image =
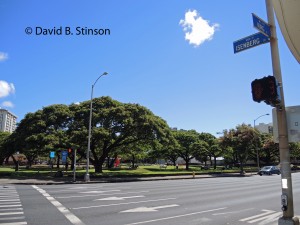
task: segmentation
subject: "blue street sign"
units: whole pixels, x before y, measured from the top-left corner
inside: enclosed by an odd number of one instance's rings
[[[259,31],[268,37],[271,37],[271,29],[269,24],[263,20],[253,13],[252,14],[253,22],[253,26]]]
[[[52,151],[50,153],[50,158],[55,158],[55,153],[56,152]]]
[[[64,151],[61,151],[61,157],[62,163],[66,163],[67,159],[68,153],[65,149]]]
[[[238,53],[244,50],[246,50],[253,47],[270,42],[270,38],[269,38],[263,34],[259,32],[258,33],[251,35],[236,41],[233,44],[234,49],[234,53]]]

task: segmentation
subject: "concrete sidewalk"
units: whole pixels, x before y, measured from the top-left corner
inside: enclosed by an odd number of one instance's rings
[[[247,177],[257,175],[253,173],[248,173],[244,175],[240,175],[239,173],[225,173],[223,174],[214,174],[190,175],[165,176],[138,177],[111,177],[95,178],[91,177],[91,181],[87,183],[117,182],[127,182],[148,181],[168,180],[191,179],[215,178],[222,177]],[[52,178],[47,179],[43,178],[27,178],[29,179],[23,178],[0,178],[0,185],[14,184],[41,185],[47,185],[70,184],[81,184],[86,183],[83,179],[78,179],[74,182],[72,177],[63,177],[61,178]]]

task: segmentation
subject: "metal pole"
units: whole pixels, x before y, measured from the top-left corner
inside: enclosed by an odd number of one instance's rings
[[[73,173],[73,182],[76,182],[76,159],[77,149],[74,149],[74,158]]]
[[[255,144],[257,159],[257,164],[258,172],[260,169],[259,158],[259,154],[257,146]],[[255,124],[256,120],[257,120],[262,117],[265,116],[270,115],[268,113],[263,115],[262,115],[257,118],[254,120],[254,124],[253,128],[255,129]]]
[[[281,102],[276,108],[278,128],[279,140],[280,161],[281,167],[282,189],[282,194],[281,199],[282,205],[283,215],[278,221],[278,225],[288,224],[295,225],[299,225],[299,219],[294,216],[293,198],[292,185],[291,170],[290,165],[290,155],[288,139],[288,134],[286,116],[284,97],[283,85],[281,71],[280,63],[278,46],[276,30],[273,10],[272,1],[270,0],[266,0],[266,7],[267,11],[268,21],[271,27],[271,38],[270,43],[272,60],[273,74],[279,83],[280,86]]]
[[[93,94],[93,90],[95,85],[100,78],[101,77],[108,74],[109,73],[105,72],[103,74],[99,76],[92,86],[91,92],[90,109],[89,121],[88,138],[88,147],[86,155],[87,162],[86,167],[86,173],[84,177],[85,182],[89,182],[90,181],[89,168],[90,149],[91,141],[91,136],[92,118],[92,108]]]
[[[92,105],[93,95],[93,91],[94,85],[92,85],[91,93],[90,108],[89,122],[88,137],[88,146],[86,156],[87,161],[86,168],[86,173],[84,178],[85,182],[89,182],[90,181],[89,168],[89,162],[90,154],[89,156],[90,150],[91,134],[91,130],[92,114]]]

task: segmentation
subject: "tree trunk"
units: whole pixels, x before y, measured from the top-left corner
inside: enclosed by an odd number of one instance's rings
[[[216,169],[217,164],[217,160],[215,154],[214,156],[214,169]]]
[[[19,171],[19,162],[15,159],[13,155],[11,155],[12,158],[15,165],[15,171]]]
[[[135,156],[136,155],[132,154],[132,167],[134,170],[135,166]]]
[[[94,164],[95,172],[96,173],[102,173],[103,172],[102,168],[102,164],[96,163]]]
[[[4,163],[5,157],[1,156],[0,159],[0,165],[3,165]]]
[[[59,169],[60,155],[58,152],[57,157],[57,161],[56,165],[57,169]]]
[[[186,165],[186,170],[189,170],[189,159],[185,159]]]

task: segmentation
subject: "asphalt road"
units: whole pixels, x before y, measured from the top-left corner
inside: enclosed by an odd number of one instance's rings
[[[0,225],[79,225],[135,225],[140,224],[183,225],[245,225],[249,224],[268,225],[278,224],[278,218],[282,215],[280,202],[281,188],[281,176],[274,175],[270,176],[230,177],[178,180],[108,183],[49,185],[0,185]],[[293,177],[293,183],[295,214],[300,216],[300,173],[295,173]]]

